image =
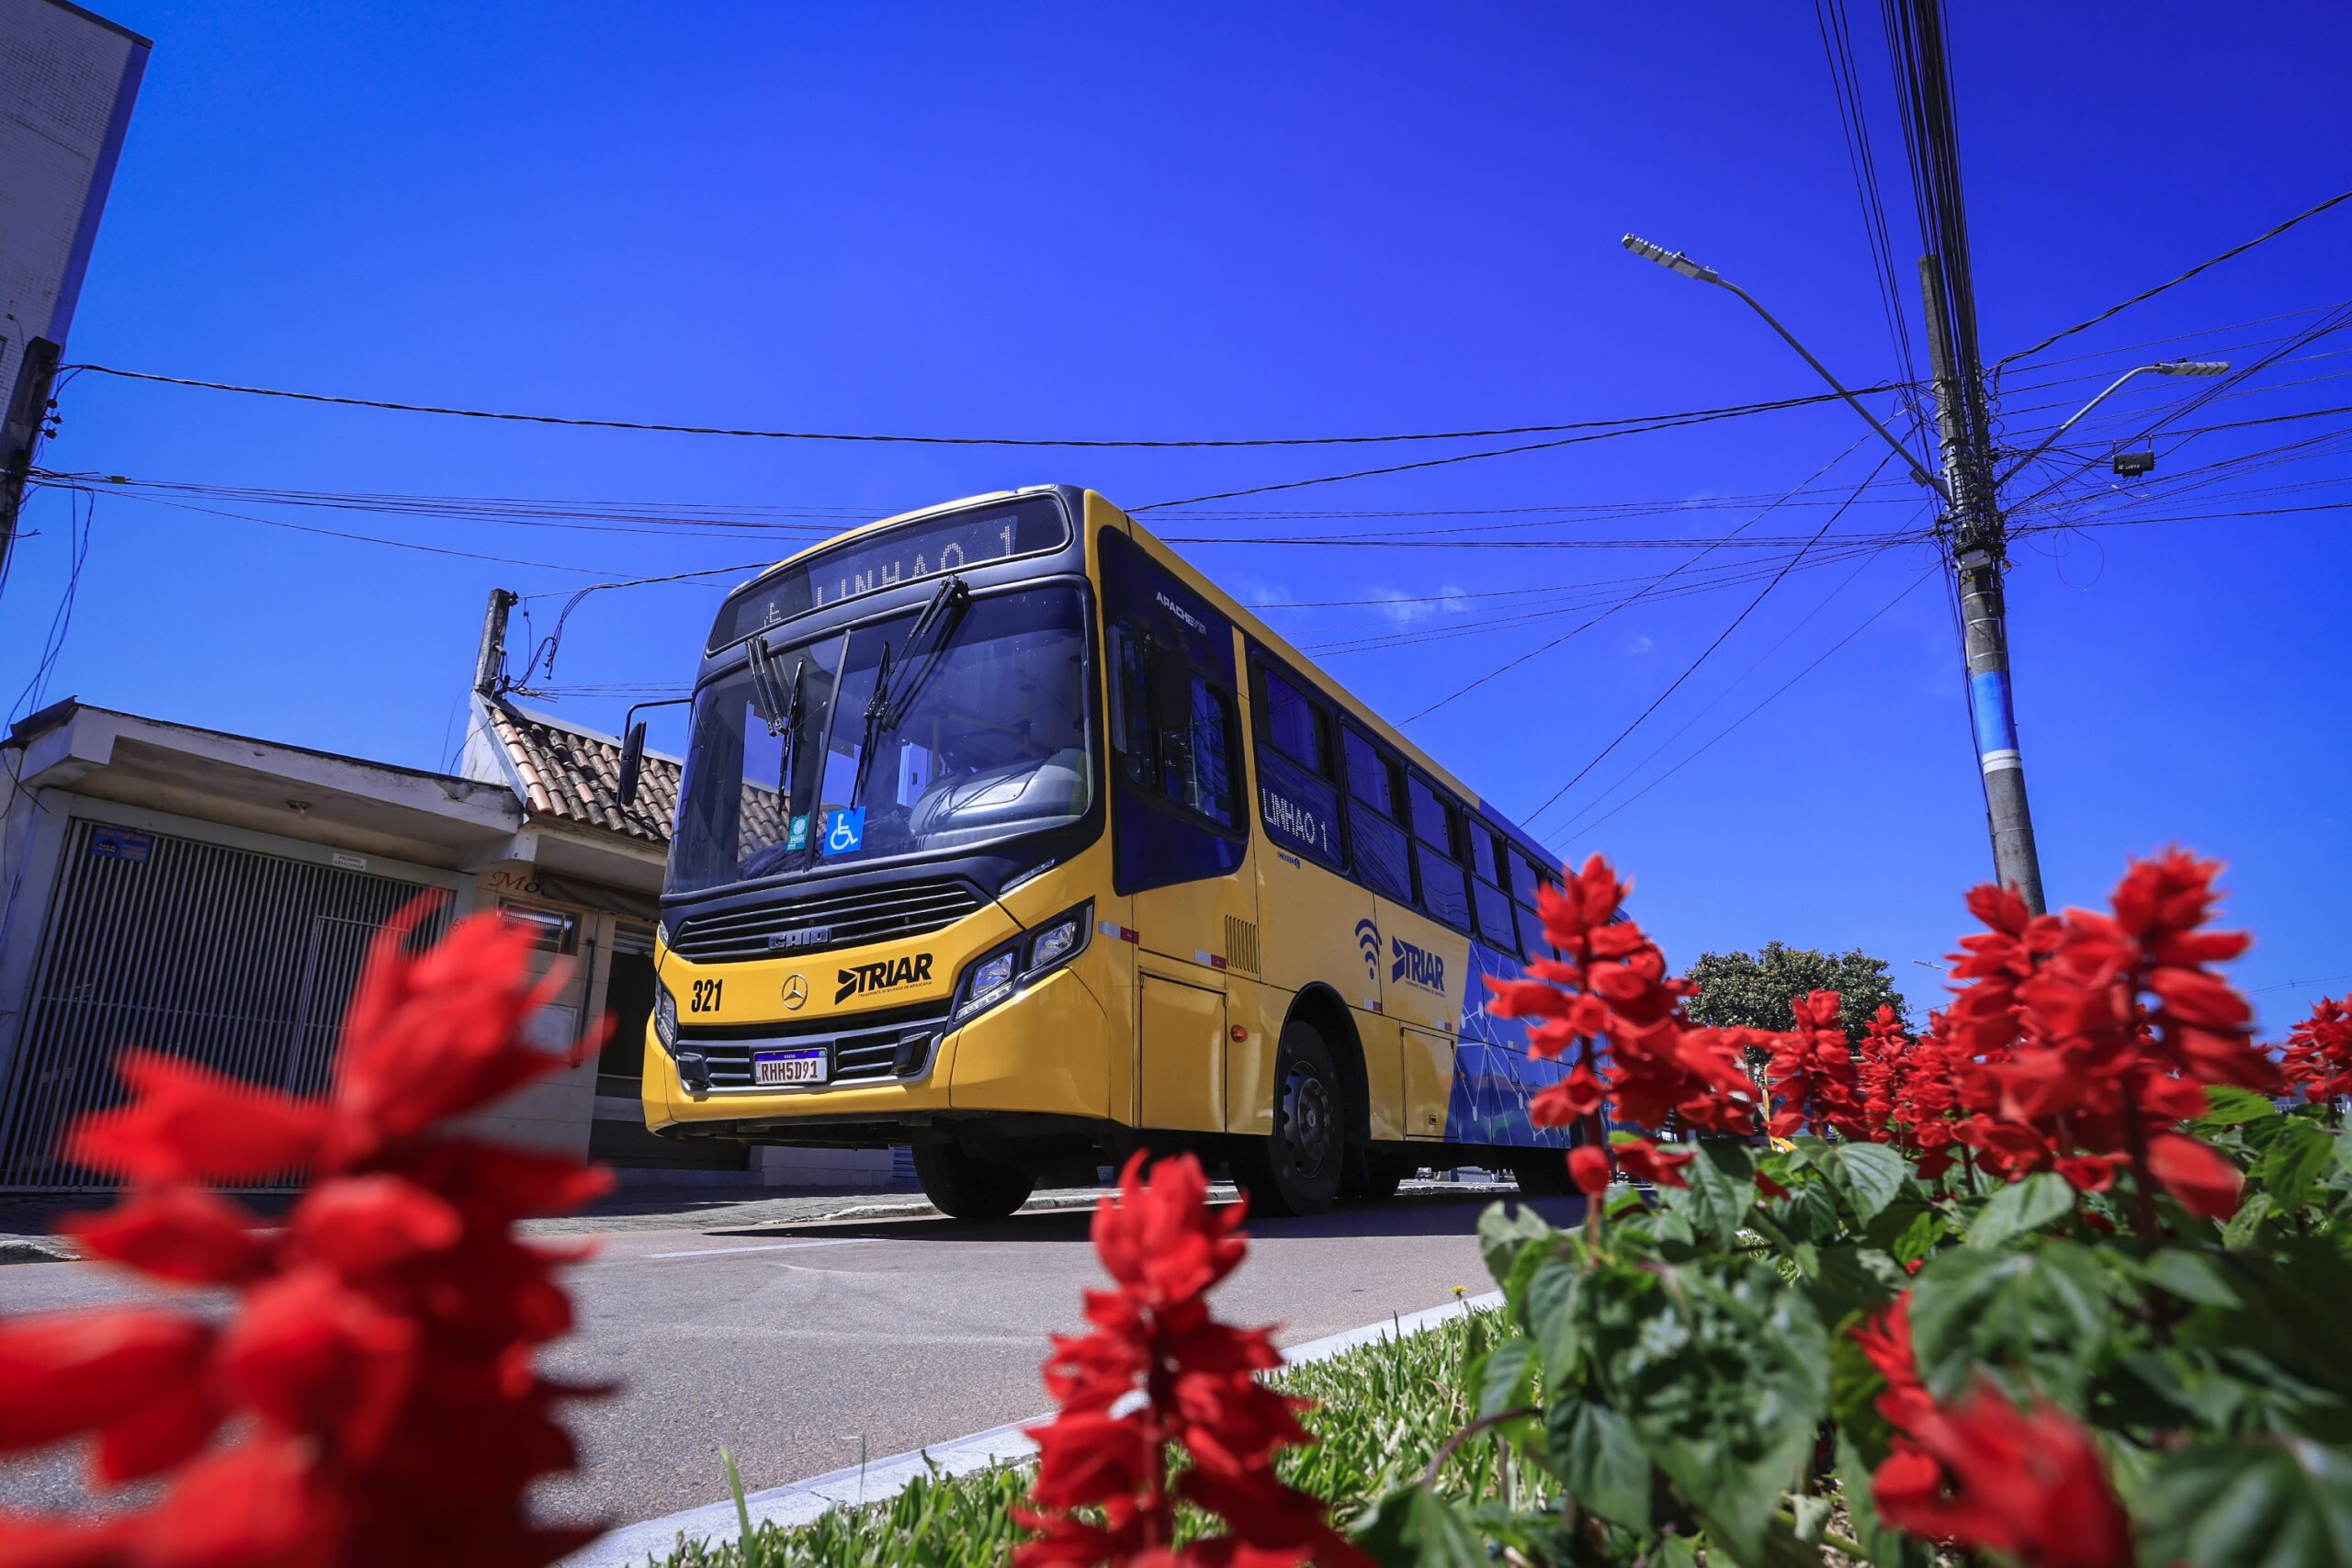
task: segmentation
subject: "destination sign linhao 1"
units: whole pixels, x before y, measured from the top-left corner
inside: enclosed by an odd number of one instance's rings
[[[1070,536],[1059,505],[1049,496],[1037,497],[883,530],[762,578],[729,600],[718,615],[708,648],[712,653],[761,630],[827,604],[901,583],[1062,547]]]

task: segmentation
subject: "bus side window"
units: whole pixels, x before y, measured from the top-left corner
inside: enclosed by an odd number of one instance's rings
[[[1170,755],[1165,765],[1163,789],[1170,797],[1228,829],[1236,825],[1233,747],[1238,728],[1231,695],[1194,675],[1191,682],[1190,710],[1182,722],[1184,740],[1181,755]]]
[[[1473,819],[1468,824],[1475,916],[1479,937],[1498,950],[1522,955],[1515,930],[1511,899],[1500,885],[1505,873],[1503,852],[1496,835],[1485,823]]]
[[[1331,719],[1322,705],[1259,657],[1251,659],[1261,822],[1278,847],[1335,868],[1344,863],[1345,853],[1340,825],[1340,795],[1329,739]]]
[[[1560,956],[1544,934],[1537,903],[1538,887],[1556,884],[1556,877],[1514,850],[1509,852],[1512,893],[1525,945],[1524,952],[1529,958]]]
[[[1148,636],[1122,623],[1112,627],[1113,666],[1111,726],[1122,772],[1131,781],[1229,829],[1238,822],[1233,760],[1238,732],[1234,698],[1162,649],[1157,660]]]
[[[1413,903],[1409,843],[1399,819],[1400,788],[1396,767],[1356,728],[1344,724],[1341,731],[1348,795],[1348,840],[1356,878],[1373,892],[1401,903]]]
[[[1150,696],[1142,637],[1123,622],[1111,627],[1113,677],[1110,682],[1111,730],[1121,770],[1130,782],[1156,790],[1160,786],[1152,723]]]
[[[1414,837],[1414,857],[1424,912],[1458,930],[1468,931],[1471,922],[1467,883],[1462,863],[1459,808],[1417,775],[1408,777],[1408,793]]]

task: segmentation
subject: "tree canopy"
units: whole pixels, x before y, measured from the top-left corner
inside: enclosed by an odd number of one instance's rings
[[[1815,950],[1797,949],[1771,941],[1758,953],[1702,953],[1687,973],[1701,989],[1687,1004],[1686,1014],[1702,1024],[1719,1027],[1749,1027],[1785,1032],[1794,1027],[1791,1000],[1818,989],[1837,990],[1841,995],[1840,1023],[1858,1039],[1881,1004],[1889,1005],[1908,1022],[1906,1001],[1893,985],[1887,963],[1856,949],[1835,956]]]

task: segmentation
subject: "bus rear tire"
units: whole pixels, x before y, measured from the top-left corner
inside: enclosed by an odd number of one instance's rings
[[[1555,1198],[1567,1196],[1575,1190],[1567,1171],[1565,1150],[1540,1150],[1513,1159],[1510,1168],[1522,1194],[1531,1198]]]
[[[1020,1168],[974,1156],[955,1142],[916,1143],[910,1152],[915,1173],[923,1194],[942,1213],[962,1221],[987,1221],[1008,1217],[1025,1202],[1035,1186],[1033,1173]]]
[[[1234,1157],[1236,1180],[1249,1195],[1252,1213],[1260,1215],[1310,1216],[1329,1210],[1339,1191],[1347,1148],[1340,1078],[1329,1046],[1313,1027],[1295,1022],[1285,1028],[1279,1042],[1274,1074],[1273,1127],[1267,1135],[1248,1140]]]

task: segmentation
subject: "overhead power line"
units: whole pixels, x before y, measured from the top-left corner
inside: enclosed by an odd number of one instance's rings
[[[1853,400],[1846,391],[1834,392],[1665,417],[1636,427],[1613,429],[1543,442],[1371,468],[1265,484],[1165,502],[1151,502],[1127,509],[1133,513],[1189,506],[1209,502],[1391,474],[1564,446],[1582,443],[1703,423],[1756,413],[1814,405],[1832,400]],[[1860,389],[1861,394],[1879,393],[1892,389],[1883,384]]]
[[[1148,439],[1042,438],[778,430],[488,410],[266,388],[83,363],[67,367],[71,371],[159,384],[321,404],[479,420],[638,432],[772,440],[1045,448],[1124,448],[1167,449],[1279,447],[1441,441],[1603,429],[1621,426],[1674,425],[1824,401],[1821,395],[1657,415],[1431,432],[1293,437]]]
[[[1795,567],[1814,543],[1817,544],[1843,513],[1833,513],[1809,543],[1786,563],[1649,705],[1522,820],[1529,827],[1611,753],[1679,689],[1763,603]],[[1883,471],[1891,456],[1883,457],[1854,492],[1855,496]]]
[[[1413,714],[1402,722],[1412,724],[1546,651],[1560,646],[1631,604],[1640,601],[1653,590],[1670,581],[1685,570],[1700,564],[1717,547],[1731,541],[1770,513],[1779,503],[1777,500],[1735,527],[1720,540],[1713,541],[1628,596],[1601,609],[1598,614],[1567,631],[1495,667]],[[1791,493],[1812,484],[1837,467],[1870,438],[1866,434],[1808,476]]]
[[[2065,338],[2086,330],[2128,309],[2183,283],[2213,267],[2284,233],[2302,222],[2352,198],[2352,189],[2329,197],[2279,223],[2265,232],[2196,265],[2170,279],[2144,290],[2079,322],[2053,333],[2031,346],[2004,356],[1994,366],[1995,370],[2038,354]]]
[[[1939,565],[1924,570],[1854,628],[1773,691],[1665,772],[1589,825],[1588,831],[1595,830],[1693,761],[1741,727],[1853,640],[1941,570]]]

